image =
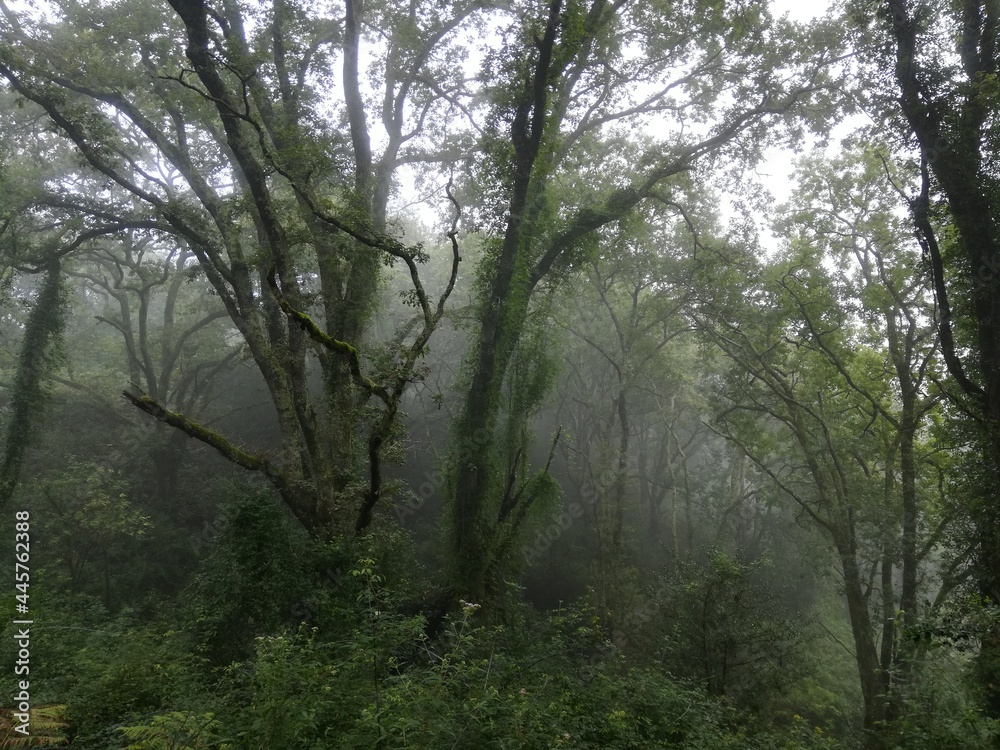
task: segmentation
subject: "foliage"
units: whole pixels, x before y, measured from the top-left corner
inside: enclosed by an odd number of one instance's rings
[[[147,551],[151,541],[164,542],[149,516],[135,505],[134,492],[120,471],[93,464],[82,463],[69,456],[66,468],[45,479],[40,478],[25,494],[25,500],[36,515],[35,534],[53,556],[49,574],[53,585],[66,587],[71,595],[98,595],[108,611],[115,611],[125,604],[139,605],[136,588],[148,584],[148,579],[143,580]]]
[[[74,747],[101,749],[121,747],[124,737],[115,730],[120,725],[135,721],[139,718],[178,707],[198,708],[206,696],[197,688],[200,663],[192,656],[190,639],[177,631],[164,632],[155,627],[130,625],[127,620],[109,621],[103,629],[90,631],[68,667],[74,682],[67,692],[68,716],[71,723]]]
[[[256,637],[273,632],[289,620],[296,604],[306,597],[309,580],[306,570],[309,541],[287,516],[266,487],[243,485],[233,488],[228,502],[220,507],[219,518],[225,520],[205,562],[186,594],[184,607],[190,630],[199,644],[199,649],[217,663],[224,664],[247,655]]]
[[[33,307],[25,326],[14,384],[11,390],[11,410],[6,423],[3,460],[0,466],[0,507],[6,507],[15,491],[27,448],[37,432],[40,418],[48,393],[45,380],[59,360],[61,336],[66,318],[64,279],[59,261],[54,259],[48,267]]]
[[[66,706],[56,705],[54,706],[38,706],[30,708],[27,733],[19,732],[17,728],[21,722],[15,715],[15,709],[5,709],[0,712],[0,749],[5,750],[16,750],[20,748],[43,747],[54,747],[66,744],[67,740],[65,733],[67,725],[65,718]]]
[[[830,740],[799,722],[775,733],[758,726],[748,717],[658,670],[631,666],[602,639],[592,612],[568,610],[533,620],[530,643],[521,634],[475,624],[478,606],[469,602],[449,622],[441,641],[431,642],[421,633],[421,623],[372,609],[366,585],[359,594],[368,604],[368,620],[347,643],[324,643],[315,629],[259,640],[255,662],[234,669],[231,677],[248,680],[249,701],[239,748],[321,748],[335,738],[341,747],[443,748],[468,747],[511,748],[564,747],[589,748],[808,748],[833,747]],[[367,560],[355,570],[375,586],[377,577]]]
[[[979,671],[983,666],[983,651],[977,640],[981,633],[988,633],[993,625],[990,620],[996,617],[995,609],[970,591],[958,597],[909,632],[908,636],[914,644],[912,651],[912,668],[897,681],[897,699],[904,706],[899,719],[887,728],[888,748],[936,748],[949,749],[994,747],[1000,735],[1000,721],[990,715],[983,705],[982,684],[991,680],[995,670],[986,676]]]
[[[0,5],[0,334],[9,345],[0,352],[0,406],[6,421],[0,507],[17,488],[32,522],[7,520],[8,564],[30,557],[32,696],[65,740],[81,750],[408,748],[685,748],[982,747],[998,737],[986,713],[998,668],[994,463],[981,460],[1000,392],[995,262],[997,3],[848,3],[854,27],[835,14],[807,25],[774,16],[765,2],[449,1],[179,0]],[[801,159],[790,204],[778,209],[752,172],[768,149],[829,128],[861,100],[904,136]],[[922,144],[920,165],[895,154],[912,129]],[[10,663],[19,649],[6,622],[0,653]],[[0,600],[27,599],[27,572]],[[778,248],[757,236],[773,218]]]
[[[1000,722],[988,716],[975,698],[975,691],[969,680],[973,665],[968,654],[957,654],[940,648],[920,658],[915,683],[904,686],[901,698],[904,710],[900,719],[887,728],[887,746],[901,750],[951,750],[993,748],[1000,734]]]
[[[730,697],[736,704],[760,710],[800,675],[805,645],[803,635],[807,624],[797,612],[788,611],[769,580],[773,571],[766,558],[744,563],[720,550],[710,550],[703,562],[680,562],[649,606],[654,609],[646,626],[652,631],[646,648],[655,649],[662,664],[673,673],[694,680],[711,694]]]
[[[219,724],[211,713],[198,715],[184,712],[171,712],[154,716],[145,726],[123,726],[118,729],[131,741],[125,750],[207,750],[212,747],[221,750],[228,750],[233,746],[217,738]]]

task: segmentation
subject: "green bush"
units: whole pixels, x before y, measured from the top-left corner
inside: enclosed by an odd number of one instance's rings
[[[221,666],[252,654],[254,637],[279,631],[294,619],[297,604],[306,598],[312,578],[309,571],[309,555],[312,543],[305,533],[291,521],[269,489],[262,486],[241,486],[235,488],[229,501],[221,506],[220,515],[212,525],[219,530],[202,567],[185,596],[186,627],[198,640],[200,649],[212,662]]]
[[[75,748],[101,750],[123,746],[126,738],[114,730],[117,726],[139,720],[156,713],[179,708],[195,710],[203,706],[207,694],[202,688],[200,662],[191,653],[191,644],[183,634],[175,631],[163,632],[151,626],[127,626],[119,621],[111,621],[103,630],[91,632],[83,646],[75,653],[71,667],[74,681],[67,694],[68,715],[73,732]]]
[[[477,604],[464,602],[436,641],[425,636],[423,619],[399,616],[386,607],[382,576],[372,558],[361,558],[347,576],[357,606],[347,614],[354,627],[348,639],[327,641],[321,628],[300,627],[297,631],[257,639],[253,658],[229,668],[225,690],[231,703],[227,725],[241,727],[234,746],[247,750],[396,748],[429,750],[566,748],[603,750],[659,748],[781,750],[834,747],[833,741],[801,720],[777,731],[760,728],[751,717],[662,671],[633,665],[605,641],[593,613],[583,609],[536,616],[512,629],[479,625]]]

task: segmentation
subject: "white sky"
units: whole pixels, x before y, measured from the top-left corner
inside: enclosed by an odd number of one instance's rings
[[[768,150],[764,162],[758,166],[757,171],[767,189],[774,197],[774,205],[779,205],[788,201],[794,185],[791,178],[794,167],[794,160],[800,156],[786,149],[773,148]],[[775,17],[787,14],[792,21],[806,22],[824,14],[831,6],[833,0],[770,0],[770,6]],[[770,218],[762,217],[763,221],[759,227],[761,234],[761,241],[767,251],[771,252],[777,249],[778,239],[770,233]],[[829,141],[834,145],[856,127],[856,123],[844,123],[843,132],[834,133]],[[809,150],[807,145],[802,153]]]
[[[770,4],[774,15],[778,16],[788,13],[790,18],[795,21],[808,21],[824,13],[831,4],[830,0],[771,0]]]

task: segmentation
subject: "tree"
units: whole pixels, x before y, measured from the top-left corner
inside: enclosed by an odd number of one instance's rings
[[[0,183],[5,199],[0,210],[0,300],[4,321],[10,327],[3,332],[12,338],[20,332],[21,338],[16,361],[10,362],[11,382],[5,386],[9,391],[9,413],[5,427],[3,457],[0,466],[0,507],[5,506],[15,493],[29,447],[36,438],[50,394],[51,380],[62,360],[62,340],[68,312],[66,281],[62,259],[86,241],[69,226],[53,220],[44,213],[29,210],[41,182],[54,179],[63,165],[63,154],[53,149],[34,124],[12,115],[11,99],[5,94],[0,97],[0,117],[3,133],[0,139]],[[10,309],[19,302],[30,310],[24,319]],[[8,343],[3,348],[12,354],[15,348]]]
[[[996,161],[999,145],[995,125],[998,109],[996,78],[1000,56],[1000,6],[993,0],[966,0],[935,6],[900,0],[886,0],[873,8],[858,3],[850,7],[859,27],[874,34],[860,35],[859,46],[876,72],[877,81],[891,86],[895,96],[889,99],[871,87],[876,111],[896,125],[920,159],[920,188],[909,204],[917,234],[932,268],[942,354],[968,411],[977,423],[987,468],[980,480],[981,500],[970,510],[976,521],[977,544],[976,563],[980,588],[993,604],[1000,601],[1000,533],[994,507],[997,473],[1000,468],[1000,226],[997,219],[1000,197]],[[995,624],[984,631],[984,682],[993,714],[1000,715],[1000,693],[995,676],[1000,666],[1000,630]]]
[[[858,516],[869,498],[861,467],[849,458],[857,446],[857,435],[866,435],[864,425],[870,418],[865,402],[837,385],[834,368],[816,356],[806,341],[786,335],[787,308],[783,310],[776,293],[787,274],[803,273],[793,260],[789,268],[775,268],[772,289],[762,288],[756,295],[757,316],[748,320],[748,309],[713,312],[711,335],[735,365],[727,383],[726,407],[718,417],[720,432],[740,447],[749,459],[789,497],[832,544],[836,550],[851,622],[854,645],[865,708],[865,728],[874,728],[884,717],[883,695],[888,685],[886,671],[880,666],[860,553],[861,533]],[[870,432],[862,456],[877,454]],[[826,320],[824,330],[836,330]]]
[[[800,191],[792,206],[787,208],[784,225],[794,242],[807,243],[822,250],[838,269],[832,280],[844,298],[843,306],[854,308],[866,324],[871,346],[884,346],[885,357],[892,370],[891,382],[898,391],[890,401],[878,397],[871,384],[857,381],[851,374],[844,354],[826,345],[823,323],[815,318],[804,296],[790,287],[800,318],[809,334],[852,389],[863,396],[896,433],[886,456],[890,466],[899,461],[899,469],[886,472],[887,492],[899,495],[901,506],[901,537],[885,549],[888,557],[883,563],[883,587],[891,587],[893,562],[898,559],[902,577],[899,607],[908,626],[918,623],[917,581],[921,531],[919,447],[921,431],[942,396],[937,388],[929,390],[929,381],[939,381],[938,349],[933,310],[920,260],[896,211],[900,199],[891,189],[896,183],[885,157],[870,147],[827,162],[807,159],[799,169]],[[892,606],[887,611],[886,649],[893,640],[893,628],[899,625],[899,614]]]
[[[192,254],[243,339],[268,388],[283,440],[278,457],[247,450],[139,390],[125,394],[137,408],[215,448],[230,461],[269,477],[303,525],[323,534],[366,529],[381,495],[381,454],[392,435],[399,401],[453,288],[459,261],[456,223],[450,229],[451,276],[436,298],[423,288],[418,270],[426,255],[391,236],[387,215],[393,176],[400,163],[442,160],[440,147],[429,153],[419,145],[420,123],[433,115],[445,119],[460,82],[445,75],[444,41],[467,21],[474,5],[417,15],[417,6],[390,7],[381,18],[399,31],[381,51],[384,98],[379,114],[388,138],[383,154],[374,157],[359,65],[366,16],[355,2],[347,2],[343,23],[295,3],[277,2],[266,8],[180,0],[169,9],[125,2],[101,8],[65,4],[45,20],[5,8],[0,72],[19,96],[36,106],[85,161],[69,189],[47,199],[83,222],[83,233],[112,235],[132,230],[148,231]],[[399,261],[408,268],[420,321],[401,337],[384,371],[366,370],[362,337],[374,305],[381,264]],[[338,50],[342,61],[344,99],[338,104],[322,96]],[[361,407],[374,397],[382,406],[371,422],[364,457],[358,455]],[[327,106],[344,115],[345,132],[323,125]],[[317,362],[324,385],[320,395],[312,391],[307,373]],[[367,462],[369,482],[359,482],[359,463]]]
[[[137,606],[141,603],[140,592],[147,587],[151,578],[149,560],[158,553],[150,539],[163,545],[166,540],[157,530],[152,521],[129,496],[131,492],[121,472],[99,466],[74,463],[51,479],[37,480],[22,493],[31,508],[36,510],[35,538],[54,551],[52,576],[63,581],[69,595],[77,601],[86,594],[98,597],[108,612],[118,611],[123,604]]]
[[[455,430],[452,466],[452,539],[458,590],[480,600],[499,576],[503,561],[496,543],[511,533],[505,521],[520,516],[500,513],[517,447],[509,445],[504,436],[523,434],[510,426],[532,410],[504,411],[505,387],[538,291],[553,287],[561,276],[582,262],[606,230],[654,199],[683,212],[674,195],[677,179],[729,151],[759,143],[765,127],[825,90],[832,52],[817,52],[800,34],[792,60],[783,41],[795,31],[773,22],[765,9],[698,3],[689,8],[632,5],[596,0],[588,6],[552,0],[538,17],[521,15],[512,19],[508,33],[515,41],[489,62],[503,73],[487,123],[488,146],[484,166],[504,179],[491,185],[488,219],[495,230],[480,278],[481,290],[463,409]],[[678,127],[670,136],[631,149],[623,143],[620,128],[642,128],[655,116],[658,129]],[[709,123],[705,128],[684,129],[691,119]],[[616,150],[624,147],[630,158],[619,163]],[[600,179],[608,174],[622,174],[619,179]],[[634,48],[620,43],[631,38]]]
[[[60,346],[66,311],[63,272],[58,258],[48,261],[45,275],[26,323],[10,398],[10,413],[7,419],[3,458],[0,467],[0,507],[6,506],[16,491],[27,449],[37,432],[43,407],[48,396],[47,377],[54,369],[59,360]]]
[[[655,600],[656,617],[646,624],[645,648],[657,648],[671,673],[685,675],[698,681],[710,694],[728,697],[739,704],[759,709],[784,686],[794,681],[800,663],[805,621],[781,603],[779,592],[767,582],[769,561],[761,558],[748,563],[713,548],[704,560],[685,560],[664,583]]]
[[[120,335],[129,383],[159,404],[205,424],[207,406],[219,395],[221,382],[244,352],[241,344],[233,340],[231,329],[221,330],[216,322],[229,316],[200,276],[192,253],[180,247],[157,243],[157,238],[126,230],[112,241],[94,242],[76,255],[68,276],[84,281],[80,304],[93,308],[95,320]],[[155,444],[148,445],[154,469],[156,492],[162,502],[175,497],[178,475],[188,441],[186,434],[158,423]],[[116,392],[122,383],[115,382]]]
[[[895,687],[892,678],[912,650],[899,623],[912,627],[917,621],[919,567],[936,546],[948,518],[929,512],[937,474],[929,457],[937,447],[922,447],[928,416],[940,401],[927,382],[937,375],[936,346],[930,306],[915,252],[906,248],[906,233],[895,211],[895,194],[884,176],[884,164],[872,151],[850,154],[828,163],[815,159],[803,162],[796,201],[785,211],[782,227],[790,238],[783,259],[753,272],[755,283],[732,296],[718,295],[699,304],[697,316],[716,343],[734,363],[717,427],[788,497],[836,549],[849,613],[864,703],[866,729],[874,730],[893,715],[887,697]],[[897,565],[901,571],[901,590],[895,588]]]
[[[629,636],[627,601],[635,595],[629,579],[637,564],[657,558],[665,547],[673,559],[691,552],[693,542],[692,487],[687,478],[689,453],[706,437],[697,414],[693,385],[680,372],[679,362],[690,364],[691,353],[680,339],[692,329],[681,313],[690,295],[684,268],[691,237],[687,224],[675,214],[654,209],[636,214],[607,234],[599,251],[576,278],[562,285],[556,322],[570,334],[561,349],[565,365],[557,390],[562,394],[554,418],[566,429],[561,448],[570,467],[560,474],[572,502],[582,503],[594,536],[596,567],[594,584],[597,606],[610,637],[622,644]],[[631,529],[640,516],[648,520],[648,536],[636,538]],[[678,504],[685,508],[685,549],[681,548]],[[665,518],[670,532],[668,537],[661,533]],[[670,494],[669,514],[663,508]]]

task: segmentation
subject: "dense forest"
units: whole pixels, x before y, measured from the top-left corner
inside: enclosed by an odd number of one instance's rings
[[[846,0],[805,22],[753,0],[0,0],[0,519],[5,567],[0,748],[71,747],[78,750],[569,749],[971,749],[1000,747],[1000,0]]]

